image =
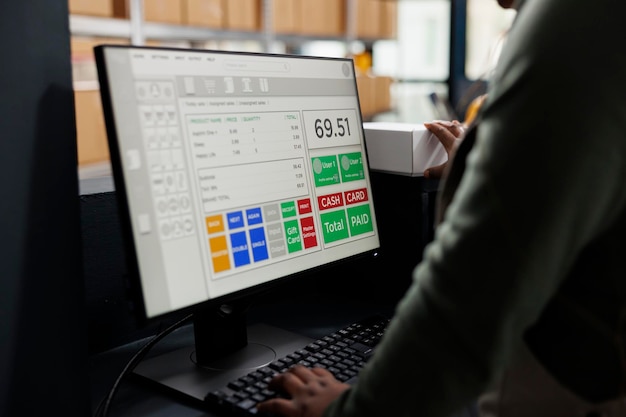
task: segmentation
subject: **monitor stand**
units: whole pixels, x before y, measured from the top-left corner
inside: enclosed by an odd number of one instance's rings
[[[247,327],[246,310],[239,306],[225,305],[217,309],[203,310],[194,312],[194,334],[195,344],[163,354],[145,359],[134,370],[135,375],[144,378],[191,400],[203,402],[208,393],[224,387],[231,381],[245,375],[311,343],[313,339],[285,330],[264,324],[254,324]]]

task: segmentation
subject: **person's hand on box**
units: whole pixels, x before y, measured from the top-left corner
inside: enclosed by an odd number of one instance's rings
[[[465,129],[464,124],[456,120],[452,121],[435,121],[428,123],[424,123],[424,125],[440,142],[448,155],[448,160],[440,165],[428,168],[424,172],[424,177],[436,179],[442,178],[448,163],[451,159],[463,136]]]

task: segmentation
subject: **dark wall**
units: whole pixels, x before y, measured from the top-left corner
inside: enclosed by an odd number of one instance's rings
[[[0,50],[3,54],[0,69],[0,221],[2,227],[0,237],[0,415],[12,417],[46,415],[72,416],[89,415],[86,344],[83,308],[84,291],[82,278],[75,122],[72,84],[67,0],[30,0],[26,1],[1,1],[0,6]]]
[[[82,245],[85,287],[85,306],[88,325],[88,354],[93,355],[133,341],[153,335],[183,317],[183,313],[145,323],[140,322],[134,301],[131,284],[128,274],[125,246],[120,221],[116,193],[112,191],[92,192],[88,189],[81,192],[80,199]],[[83,180],[92,183],[97,179]]]

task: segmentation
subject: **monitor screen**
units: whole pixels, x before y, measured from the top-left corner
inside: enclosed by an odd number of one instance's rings
[[[352,59],[165,48],[104,45],[95,50],[117,194],[127,219],[145,315],[150,318],[273,284],[299,273],[379,249],[379,243],[354,69]]]
[[[115,45],[102,45],[94,48],[115,184],[129,263],[129,274],[143,320],[189,310],[194,313],[194,345],[143,361],[133,372],[202,402],[206,393],[232,379],[307,345],[310,339],[262,324],[248,327],[246,311],[262,292],[313,275],[322,268],[376,256],[380,243],[373,202],[354,68],[351,59]]]

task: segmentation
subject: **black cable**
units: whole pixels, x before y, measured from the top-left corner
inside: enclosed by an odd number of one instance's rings
[[[108,415],[109,409],[123,379],[130,373],[152,348],[157,343],[165,337],[188,321],[192,319],[193,314],[189,314],[189,315],[176,322],[154,336],[132,356],[118,376],[111,388],[108,394],[99,404],[94,414],[94,417],[105,417]]]
[[[616,333],[615,335],[617,347],[621,365],[621,375],[618,399],[619,403],[618,415],[626,416],[626,348],[624,331],[626,330],[626,305],[623,305],[621,309],[618,321]]]

